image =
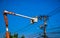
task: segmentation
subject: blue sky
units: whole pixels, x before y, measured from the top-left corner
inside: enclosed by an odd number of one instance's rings
[[[1,35],[0,38],[1,38],[2,35],[5,35],[5,33],[6,31],[5,31],[6,26],[5,26],[4,17],[3,17],[3,10],[13,11],[12,12],[18,13],[18,14],[23,14],[23,15],[26,15],[31,17],[39,16],[39,15],[47,15],[47,14],[50,15],[54,13],[52,11],[57,8],[60,7],[60,0],[0,0],[0,35]],[[42,32],[42,30],[39,27],[43,23],[42,21],[38,21],[38,23],[32,24],[30,23],[30,19],[27,19],[22,17],[14,16],[13,15],[9,15],[7,16],[8,17],[8,24],[10,25],[8,27],[9,27],[9,32],[11,32],[13,35],[14,33],[18,33],[19,35],[25,35],[26,37],[28,37],[27,35],[32,35],[39,32]],[[60,26],[60,18],[59,17],[60,16],[60,13],[59,14],[57,14],[51,17],[49,17],[49,20],[47,22],[48,23],[47,25],[49,25],[47,26],[47,29],[49,29],[49,28],[54,28],[54,27],[57,27]],[[50,30],[47,30],[47,32],[50,32]],[[56,31],[56,30],[53,30],[52,32]],[[58,13],[57,11],[56,13]],[[1,34],[3,34],[1,35]],[[58,10],[58,9],[57,10]],[[56,11],[56,10],[55,11]],[[60,12],[60,11],[59,12]]]

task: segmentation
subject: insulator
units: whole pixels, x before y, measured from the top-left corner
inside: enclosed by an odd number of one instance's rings
[[[40,16],[40,20],[42,20],[42,16]]]
[[[48,23],[44,22],[45,25],[48,25],[46,24]]]

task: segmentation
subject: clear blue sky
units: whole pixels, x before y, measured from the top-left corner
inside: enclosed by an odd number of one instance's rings
[[[5,35],[5,33],[6,31],[5,31],[6,26],[5,26],[4,17],[3,17],[3,10],[8,10],[8,11],[11,11],[19,14],[27,15],[27,16],[34,17],[34,16],[44,15],[44,14],[47,14],[50,15],[50,14],[53,14],[53,12],[52,11],[57,8],[60,7],[60,0],[0,0],[0,38],[2,38],[2,35]],[[11,32],[13,35],[14,33],[18,33],[19,35],[23,35],[24,34],[26,37],[28,37],[27,35],[31,35],[38,32],[41,32],[41,29],[39,27],[42,23],[41,23],[42,21],[40,21],[38,23],[35,23],[35,24],[30,24],[30,19],[22,18],[23,17],[13,16],[13,15],[9,15],[7,16],[8,17],[8,24],[9,24],[9,32]],[[60,14],[57,14],[49,18],[49,20],[48,20],[48,26],[47,26],[47,29],[49,29],[49,28],[54,28],[54,27],[57,27],[60,26],[60,18],[59,18]],[[48,32],[50,32],[50,30],[47,30]],[[53,30],[53,32],[57,30]],[[55,12],[58,13],[58,12]],[[1,35],[1,34],[3,34]],[[60,11],[59,11],[60,12]],[[51,12],[51,13],[50,13]],[[49,13],[49,14],[48,13]]]

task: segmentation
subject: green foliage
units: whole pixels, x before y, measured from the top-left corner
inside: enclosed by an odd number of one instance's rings
[[[18,38],[18,34],[11,35],[10,33],[10,38]]]
[[[21,35],[21,38],[25,38],[24,34],[22,37]]]
[[[18,34],[14,34],[14,38],[18,38]]]
[[[16,33],[13,35],[12,36],[10,32],[10,38],[18,38],[18,34]],[[25,38],[24,34],[23,36],[22,34],[21,38]],[[6,38],[5,36],[4,38]]]

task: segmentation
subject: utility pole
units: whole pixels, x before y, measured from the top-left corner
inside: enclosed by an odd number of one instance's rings
[[[47,16],[44,16],[44,38],[47,38],[46,32],[47,20]]]
[[[44,23],[43,26],[40,26],[41,29],[43,29],[43,33],[42,37],[45,38],[47,38],[46,31],[47,22],[48,16],[42,15],[44,16],[40,16],[40,19],[43,20]]]

